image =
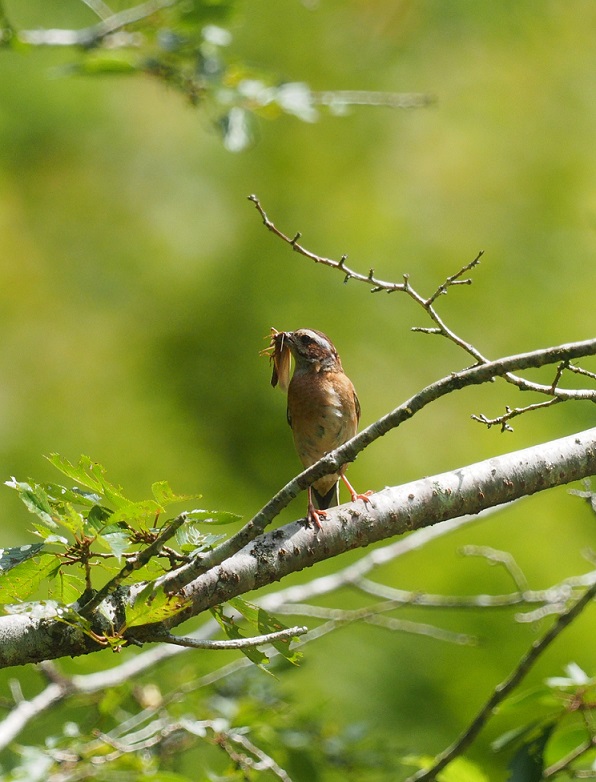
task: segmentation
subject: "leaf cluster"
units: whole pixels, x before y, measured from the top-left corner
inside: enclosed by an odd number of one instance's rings
[[[33,532],[44,542],[3,550],[0,560],[0,600],[8,613],[25,612],[57,617],[88,627],[84,620],[90,606],[97,607],[101,599],[124,585],[146,583],[133,604],[125,606],[126,616],[122,624],[128,628],[141,624],[162,621],[185,607],[182,600],[153,590],[153,580],[211,547],[225,536],[205,531],[204,525],[225,524],[236,521],[239,517],[229,512],[193,509],[161,522],[161,518],[171,505],[198,499],[200,495],[176,494],[166,480],[152,484],[150,498],[138,501],[127,498],[122,488],[109,481],[103,466],[84,455],[74,464],[55,453],[48,460],[64,475],[76,482],[75,486],[12,479],[6,484],[16,491],[28,510],[34,515]],[[46,600],[29,603],[25,602],[38,596],[42,583],[46,589]]]
[[[229,151],[241,151],[253,141],[255,115],[273,118],[285,113],[311,123],[317,118],[316,97],[305,83],[282,83],[273,75],[254,68],[228,54],[232,39],[230,27],[236,4],[234,0],[155,0],[154,2],[132,5],[86,28],[59,30],[16,30],[0,6],[0,45],[24,52],[39,45],[67,47],[73,51],[72,61],[61,69],[61,74],[90,76],[145,75],[155,78],[184,95],[193,106],[200,106],[206,111]]]
[[[536,782],[545,778],[560,778],[575,777],[596,769],[596,725],[593,716],[596,705],[596,678],[591,677],[574,662],[566,666],[564,677],[549,677],[541,684],[514,696],[500,708],[501,717],[512,716],[518,724],[515,728],[504,733],[492,743],[492,749],[496,752],[506,751],[513,753],[509,768],[511,782]]]

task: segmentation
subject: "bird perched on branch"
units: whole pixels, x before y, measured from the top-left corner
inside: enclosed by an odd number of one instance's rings
[[[304,467],[309,467],[329,452],[337,448],[356,434],[360,413],[360,404],[353,385],[343,370],[340,358],[331,340],[322,332],[310,329],[282,332],[271,329],[271,345],[262,352],[270,356],[273,363],[271,384],[288,393],[287,418],[292,430],[296,449]],[[344,464],[339,472],[321,477],[308,488],[307,522],[321,528],[320,519],[326,517],[326,508],[339,503],[339,478],[349,490],[352,501],[359,499],[369,502],[368,494],[358,494],[346,478]],[[294,372],[290,381],[290,360],[292,356],[295,364]]]

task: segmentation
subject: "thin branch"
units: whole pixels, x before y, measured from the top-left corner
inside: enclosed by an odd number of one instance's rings
[[[572,364],[566,364],[566,369],[571,372],[588,377],[593,380],[596,380],[596,373],[594,373]]]
[[[565,756],[550,766],[543,770],[542,775],[544,779],[552,777],[570,768],[571,764],[596,746],[596,736],[592,736],[572,750]],[[593,776],[596,776],[596,771],[592,770]],[[576,773],[570,776],[578,778]]]
[[[561,614],[548,631],[539,639],[533,642],[530,648],[523,656],[513,671],[495,689],[491,695],[470,723],[454,743],[437,756],[430,768],[421,770],[409,778],[406,782],[417,782],[435,780],[438,773],[447,766],[469,746],[490,718],[497,706],[520,684],[537,660],[552,643],[580,614],[596,596],[596,582],[576,602],[571,605],[565,613]]]
[[[507,423],[514,418],[532,411],[541,410],[552,406],[565,400],[560,397],[555,397],[542,402],[531,404],[527,406],[513,409],[506,405],[506,413],[491,420],[483,414],[476,415],[476,414],[471,415],[471,419],[483,424],[490,428],[496,425],[500,426],[502,432],[508,431],[512,432],[513,428]]]
[[[184,512],[170,522],[166,523],[160,533],[153,542],[143,549],[133,558],[128,559],[118,574],[111,579],[86,603],[79,608],[79,613],[84,616],[88,616],[110,595],[134,572],[142,568],[154,557],[159,555],[165,543],[173,537],[181,526],[187,521],[188,512]]]
[[[153,640],[193,649],[223,650],[252,648],[282,640],[290,640],[297,636],[307,634],[308,628],[304,626],[296,626],[267,634],[246,638],[219,640],[202,640],[187,636],[178,636],[168,633],[158,633]]]
[[[472,285],[472,279],[466,279],[462,280],[461,277],[469,271],[473,270],[479,263],[484,253],[481,250],[476,257],[470,262],[453,275],[449,276],[426,301],[426,305],[427,307],[433,304],[438,297],[447,293],[449,287],[455,285],[463,285],[461,284]]]
[[[398,93],[377,91],[347,90],[335,90],[331,91],[314,91],[310,93],[314,104],[329,106],[333,109],[339,109],[343,107],[357,105],[378,106],[402,109],[407,108],[418,108],[430,105],[436,101],[435,97],[427,93]]]
[[[271,771],[279,779],[283,782],[293,782],[287,772],[274,761],[274,759],[258,747],[243,734],[235,731],[230,731],[225,734],[227,739],[240,745],[258,759],[258,762],[249,761],[245,756],[243,759],[249,767],[257,771]]]
[[[111,15],[94,25],[77,30],[67,29],[54,29],[22,30],[18,32],[19,39],[25,43],[38,46],[77,46],[85,48],[95,46],[104,38],[130,24],[136,23],[145,19],[160,11],[176,4],[180,0],[149,0],[140,4]]]
[[[453,632],[425,623],[384,616],[382,615],[401,606],[399,602],[389,600],[375,605],[357,609],[347,609],[331,608],[312,605],[297,604],[277,612],[283,614],[291,613],[335,622],[339,626],[361,622],[379,626],[392,631],[406,632],[412,634],[429,636],[439,640],[462,645],[473,645],[478,642],[473,636],[466,634]]]
[[[462,555],[470,557],[476,556],[485,558],[491,564],[497,564],[502,565],[510,576],[520,593],[524,593],[528,588],[527,580],[522,570],[511,553],[499,550],[489,546],[480,546],[468,545],[461,548]]]
[[[113,15],[114,13],[103,0],[82,0],[82,2],[90,8],[100,19],[105,20]]]

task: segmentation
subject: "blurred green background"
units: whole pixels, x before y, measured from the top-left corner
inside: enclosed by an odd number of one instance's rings
[[[259,121],[256,144],[237,156],[226,151],[208,116],[187,104],[179,93],[148,77],[63,77],[58,67],[74,59],[72,51],[0,51],[0,476],[56,480],[57,476],[41,455],[56,451],[73,460],[84,452],[108,467],[108,476],[142,499],[154,480],[168,479],[179,492],[202,492],[204,505],[250,516],[298,470],[282,394],[271,389],[269,363],[258,355],[269,329],[318,328],[331,336],[359,393],[366,426],[425,385],[470,362],[449,343],[408,329],[430,325],[406,296],[377,294],[299,256],[267,232],[246,196],[256,192],[275,224],[316,253],[338,258],[345,252],[356,269],[398,282],[405,272],[424,295],[484,249],[472,286],[452,290],[438,304],[449,325],[491,358],[593,336],[593,291],[596,285],[596,4],[585,0],[503,0],[493,4],[459,0],[361,0],[314,2],[255,0],[237,7],[227,56],[288,81],[306,81],[314,90],[351,89],[433,93],[437,103],[424,109],[354,108],[341,118],[322,113],[312,125],[289,116]],[[513,623],[513,612],[426,613],[412,609],[402,615],[481,635],[482,645],[471,649],[368,627],[349,627],[308,648],[304,665],[281,679],[278,686],[338,724],[362,723],[407,751],[433,753],[449,742],[536,636],[537,627]],[[581,552],[594,543],[590,510],[562,489],[524,502],[384,569],[379,578],[401,588],[461,594],[512,589],[504,574],[457,556],[458,547],[469,542],[511,550],[536,589],[589,568]],[[533,400],[500,383],[444,399],[374,445],[349,470],[358,489],[379,489],[591,427],[594,413],[590,403],[567,405],[515,421],[515,433],[501,435],[469,420],[473,412],[493,416]],[[4,5],[15,26],[82,26],[94,20],[83,4],[14,1]],[[593,632],[586,616],[553,648],[531,676],[535,682],[573,660],[594,673]],[[31,541],[27,514],[7,488],[1,495],[3,547]],[[113,662],[105,656],[70,662],[65,669],[83,672]],[[198,654],[184,657],[188,676],[216,663]],[[470,752],[486,767],[492,725]],[[285,523],[304,513],[302,496],[278,520]],[[348,562],[353,556],[316,568],[315,576]],[[503,778],[503,759],[495,758],[491,779]],[[333,770],[320,768],[320,779],[335,779]]]

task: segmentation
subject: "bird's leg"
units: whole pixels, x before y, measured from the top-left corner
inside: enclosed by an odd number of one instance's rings
[[[321,528],[320,518],[326,518],[327,512],[323,510],[316,509],[312,500],[312,491],[310,485],[308,488],[308,504],[306,520],[308,524],[320,529]]]
[[[341,471],[340,476],[342,480],[346,486],[349,492],[351,497],[351,501],[354,502],[359,499],[363,500],[366,504],[370,502],[369,496],[373,494],[372,490],[364,493],[357,493],[348,480],[343,471]]]

